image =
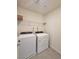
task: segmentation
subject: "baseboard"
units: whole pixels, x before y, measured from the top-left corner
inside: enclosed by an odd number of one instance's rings
[[[61,54],[62,53],[55,48],[53,47],[49,47],[58,53],[60,56]]]

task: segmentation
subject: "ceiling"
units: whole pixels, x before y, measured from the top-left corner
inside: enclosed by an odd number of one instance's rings
[[[39,12],[37,13],[45,14],[55,9],[61,5],[61,0],[17,0],[17,6],[27,9],[31,10],[32,11]]]

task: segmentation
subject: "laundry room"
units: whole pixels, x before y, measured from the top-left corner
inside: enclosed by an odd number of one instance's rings
[[[79,0],[1,0],[0,3],[0,59],[79,59]]]
[[[61,0],[17,0],[17,59],[61,59]]]

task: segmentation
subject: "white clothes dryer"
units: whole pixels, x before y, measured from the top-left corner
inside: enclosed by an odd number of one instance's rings
[[[40,32],[36,32],[36,52],[39,53],[43,51],[48,48],[48,41],[49,39],[48,34]]]

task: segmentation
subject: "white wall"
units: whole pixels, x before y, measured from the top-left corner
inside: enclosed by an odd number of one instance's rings
[[[46,32],[49,33],[50,37],[50,47],[54,49],[60,53],[61,53],[61,13],[60,15],[61,11],[60,8],[58,8],[54,11],[53,11],[47,15],[45,16],[45,20],[47,24],[46,25]]]
[[[44,27],[42,23],[43,23],[43,16],[42,15],[28,10],[18,7],[17,9],[17,13],[18,15],[22,15],[23,16],[23,20],[18,26],[18,32],[27,31],[25,32],[32,31],[33,31],[33,27],[34,27],[34,31],[37,31],[37,26],[39,26],[38,31],[44,31]]]

